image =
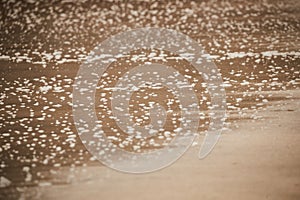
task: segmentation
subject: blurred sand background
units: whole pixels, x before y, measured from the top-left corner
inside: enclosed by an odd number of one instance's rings
[[[185,199],[300,199],[300,111],[299,107],[300,92],[299,87],[300,73],[300,5],[298,0],[271,1],[273,0],[235,1],[208,0],[202,1],[176,1],[161,2],[131,1],[49,1],[45,2],[25,1],[2,1],[0,5],[1,12],[0,29],[0,172],[0,199]],[[182,32],[200,43],[211,56],[222,75],[226,88],[228,117],[223,135],[212,153],[202,161],[196,158],[206,130],[199,129],[199,136],[187,153],[174,164],[157,172],[141,175],[124,174],[105,167],[95,160],[82,144],[75,128],[72,116],[72,85],[80,65],[92,49],[99,43],[113,34],[145,26],[171,28]]]

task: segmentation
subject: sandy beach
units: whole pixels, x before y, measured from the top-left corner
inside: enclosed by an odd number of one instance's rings
[[[300,4],[297,0],[274,1],[269,0],[245,1],[176,1],[172,2],[118,1],[104,1],[99,3],[92,1],[50,1],[46,3],[31,1],[22,2],[5,1],[1,2],[0,80],[0,200],[23,199],[35,200],[70,199],[240,199],[262,199],[295,200],[300,198],[300,87]],[[99,89],[95,96],[98,103],[94,106],[100,123],[106,124],[107,136],[114,137],[119,130],[107,111],[112,107],[103,107],[99,100],[110,92],[102,96],[106,87],[99,87],[109,81],[109,77],[114,77],[110,84],[116,83],[118,75],[123,74],[134,66],[153,61],[153,54],[158,63],[165,64],[172,67],[192,80],[198,79],[199,83],[195,84],[196,95],[205,117],[201,118],[196,139],[190,148],[180,159],[170,166],[154,172],[139,175],[124,173],[110,169],[96,160],[83,144],[74,123],[73,104],[73,88],[77,73],[90,52],[99,44],[115,34],[143,27],[159,27],[172,29],[185,34],[203,46],[207,53],[206,58],[213,60],[220,72],[226,94],[226,112],[227,116],[221,137],[214,149],[205,159],[198,160],[199,150],[209,125],[210,120],[206,114],[210,99],[201,84],[201,76],[192,72],[190,64],[185,60],[178,60],[177,55],[155,49],[135,51],[113,63],[107,71],[108,75],[98,83]],[[132,115],[143,124],[149,123],[149,119],[138,103],[148,104],[146,99],[139,102],[143,92],[137,92],[132,100]],[[180,107],[175,104],[170,113],[176,117]],[[163,105],[166,101],[162,95],[155,99]],[[166,89],[160,93],[173,98]],[[171,130],[175,127],[174,123],[169,123],[167,127]],[[156,150],[151,146],[145,146],[145,150]]]
[[[299,105],[300,91],[275,92],[275,95],[292,96],[290,100],[279,102],[273,102],[268,109],[256,113],[263,118],[254,122],[249,120],[237,122],[238,127],[224,132],[220,141],[212,153],[204,160],[197,160],[198,146],[192,147],[184,156],[171,166],[155,173],[140,175],[125,174],[103,167],[96,166],[87,168],[79,177],[83,180],[73,184],[49,187],[45,187],[41,195],[41,199],[136,199],[241,199],[298,199],[300,194],[299,189],[299,169],[300,151],[299,144],[300,140],[299,134]],[[199,138],[200,143],[203,138]]]

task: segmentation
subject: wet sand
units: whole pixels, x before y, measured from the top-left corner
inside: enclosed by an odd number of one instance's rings
[[[299,86],[300,80],[300,43],[299,2],[291,0],[281,1],[207,1],[172,2],[160,4],[143,2],[128,3],[106,1],[101,3],[91,1],[71,3],[67,1],[43,3],[1,3],[0,84],[0,199],[120,199],[242,199],[300,199],[300,134]],[[222,75],[227,97],[227,118],[224,132],[212,154],[203,160],[197,158],[200,145],[204,138],[205,130],[199,129],[199,137],[190,150],[173,165],[160,171],[143,175],[133,175],[117,172],[103,166],[86,150],[78,136],[72,116],[72,86],[78,70],[88,53],[99,43],[110,36],[119,32],[145,26],[171,28],[183,32],[201,44],[212,57]]]
[[[300,139],[299,133],[300,123],[299,117],[300,113],[299,105],[300,91],[275,92],[275,96],[292,96],[290,100],[279,102],[273,102],[268,109],[256,113],[263,118],[254,122],[248,120],[237,122],[238,127],[231,130],[224,131],[221,139],[211,154],[203,160],[197,160],[198,146],[192,147],[184,156],[171,166],[155,173],[140,175],[123,174],[103,167],[88,167],[86,173],[81,174],[82,181],[71,185],[54,186],[45,188],[41,195],[41,199],[137,199],[260,199],[298,199],[300,195],[299,172],[300,149],[299,145]],[[198,142],[203,142],[201,137]]]

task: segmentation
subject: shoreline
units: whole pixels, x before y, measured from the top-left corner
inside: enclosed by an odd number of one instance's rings
[[[197,156],[199,149],[199,144],[192,147],[174,164],[157,172],[139,175],[126,174],[115,171],[103,166],[84,167],[86,171],[76,177],[79,182],[68,185],[54,185],[43,188],[40,194],[42,199],[96,199],[100,198],[111,199],[130,199],[134,198],[143,199],[180,199],[184,198],[193,199],[236,199],[240,198],[245,199],[296,199],[300,197],[300,174],[299,170],[300,162],[300,137],[299,133],[300,127],[300,90],[283,91],[293,95],[293,97],[280,103],[276,102],[271,102],[267,109],[258,111],[263,118],[254,122],[238,121],[239,128],[225,130],[215,148],[209,156],[202,160],[198,160]],[[204,137],[198,138],[201,142]],[[186,189],[190,191],[185,194]]]

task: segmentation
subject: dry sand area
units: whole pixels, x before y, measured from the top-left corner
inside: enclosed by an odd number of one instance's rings
[[[261,199],[296,200],[300,199],[300,34],[300,4],[298,0],[262,0],[244,1],[240,0],[168,1],[164,2],[146,1],[100,1],[69,0],[40,2],[28,1],[1,1],[0,41],[0,200],[23,199],[71,199],[209,199]],[[226,109],[227,117],[221,137],[211,154],[202,160],[198,159],[199,150],[210,122],[208,114],[210,100],[201,76],[193,74],[188,62],[169,52],[156,49],[145,49],[134,51],[113,63],[107,71],[107,77],[99,79],[99,89],[102,84],[110,83],[108,77],[115,77],[126,72],[131,67],[148,62],[156,62],[168,65],[198,82],[194,85],[200,108],[205,112],[201,119],[196,138],[191,147],[180,159],[170,166],[155,172],[144,174],[128,174],[113,170],[98,162],[82,143],[75,126],[72,112],[73,86],[78,70],[89,54],[98,44],[115,34],[140,27],[157,27],[173,29],[182,32],[202,45],[207,53],[206,58],[212,60],[218,68],[222,77],[226,94]],[[106,124],[106,136],[114,137],[119,128],[110,116],[109,107],[101,103],[101,92],[96,93],[97,102],[95,106],[99,123]],[[142,126],[150,122],[139,103],[147,104],[147,100],[139,101],[144,92],[137,92],[131,101],[131,112],[135,120]],[[169,99],[174,97],[166,89],[155,101],[166,103],[164,93]],[[170,112],[176,117],[180,107],[175,105]],[[157,150],[152,146],[147,144],[145,150]],[[124,150],[133,151],[130,146]],[[171,133],[173,128],[169,122]]]

